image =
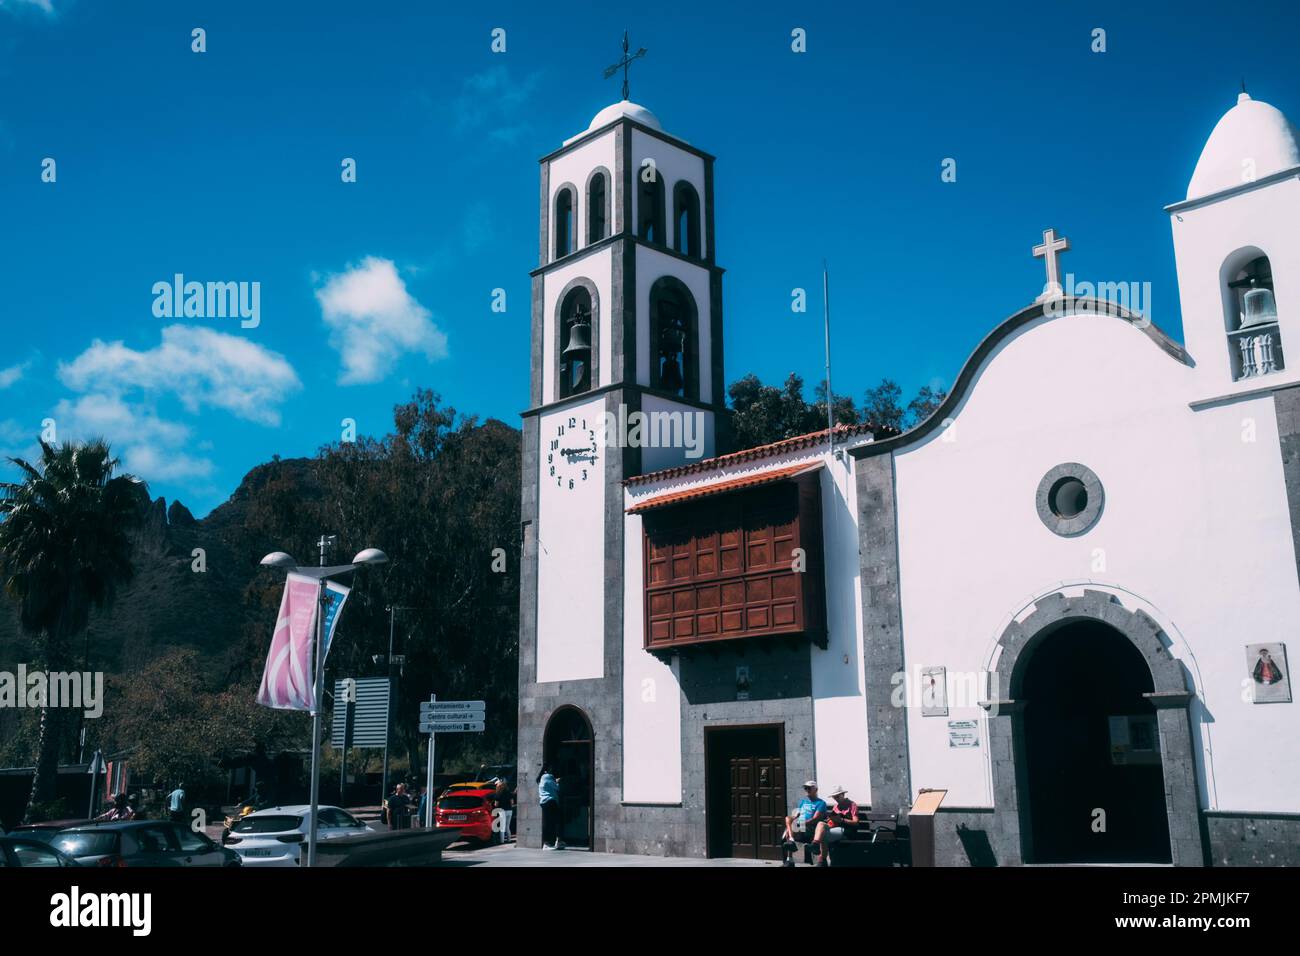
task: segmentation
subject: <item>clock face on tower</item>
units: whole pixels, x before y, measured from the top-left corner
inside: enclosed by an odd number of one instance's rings
[[[550,437],[546,461],[548,477],[556,482],[557,487],[567,490],[574,490],[585,482],[595,480],[598,448],[595,427],[584,416],[571,416],[560,420]]]

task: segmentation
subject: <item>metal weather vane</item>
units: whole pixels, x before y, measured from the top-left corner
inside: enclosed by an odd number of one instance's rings
[[[629,40],[627,31],[625,31],[622,45],[623,55],[620,61],[606,68],[604,72],[604,78],[608,79],[614,76],[621,68],[623,72],[622,99],[629,100],[628,70],[631,63],[635,60],[644,56],[647,51],[644,47],[638,49],[636,53],[629,55]]]

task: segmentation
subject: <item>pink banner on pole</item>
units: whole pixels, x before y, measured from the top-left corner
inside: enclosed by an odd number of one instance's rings
[[[280,608],[256,703],[276,709],[311,710],[313,706],[312,650],[319,589],[318,581],[292,572],[287,577]]]

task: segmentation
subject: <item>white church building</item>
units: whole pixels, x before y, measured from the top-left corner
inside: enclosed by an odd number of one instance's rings
[[[1184,345],[1120,304],[1060,287],[1057,257],[1067,244],[1049,230],[1035,250],[1049,270],[1044,294],[989,329],[933,416],[902,434],[862,424],[758,448],[730,451],[723,368],[722,271],[715,258],[713,157],[666,131],[651,111],[623,100],[541,160],[540,264],[532,273],[531,392],[524,418],[518,842],[541,846],[541,814],[531,785],[544,762],[561,777],[561,836],[571,848],[659,855],[777,857],[781,821],[809,778],[844,786],[861,807],[905,815],[922,789],[946,790],[935,824],[941,865],[1167,861],[1177,865],[1300,864],[1300,715],[1292,698],[1287,648],[1300,616],[1300,359],[1288,362],[1287,347],[1300,348],[1300,145],[1280,111],[1243,93],[1210,134],[1184,199],[1168,206],[1183,315]]]

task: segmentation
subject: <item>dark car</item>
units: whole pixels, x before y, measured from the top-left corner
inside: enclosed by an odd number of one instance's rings
[[[70,828],[88,825],[92,822],[82,817],[73,819],[55,820],[20,825],[12,829],[6,836],[25,838],[48,844],[60,832]]]
[[[79,865],[74,859],[42,841],[21,836],[8,836],[0,838],[0,868],[16,868],[75,867]]]
[[[185,825],[165,821],[150,820],[112,822],[82,826],[62,831],[53,838],[51,846],[74,858],[80,865],[110,867],[240,866],[239,856],[232,851],[218,845],[204,834],[195,832]]]

